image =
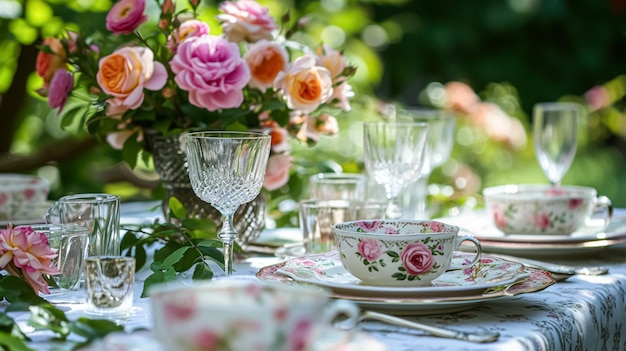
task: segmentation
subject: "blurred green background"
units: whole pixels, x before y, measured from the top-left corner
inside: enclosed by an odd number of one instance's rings
[[[511,183],[548,183],[534,157],[531,130],[531,110],[534,103],[560,100],[577,101],[589,111],[580,121],[578,150],[574,162],[562,183],[592,186],[611,199],[616,207],[626,207],[626,121],[624,99],[626,88],[626,0],[507,0],[442,1],[377,0],[261,1],[277,19],[289,9],[294,17],[308,17],[307,33],[299,38],[314,45],[322,41],[334,47],[343,48],[347,61],[358,66],[357,75],[350,81],[357,95],[352,101],[353,110],[338,117],[341,134],[336,138],[323,137],[314,148],[293,144],[296,161],[289,184],[271,194],[275,217],[293,210],[293,201],[304,197],[308,176],[323,171],[362,172],[361,123],[377,118],[388,103],[411,106],[442,106],[441,96],[449,82],[463,82],[473,89],[482,101],[497,104],[504,115],[486,113],[478,118],[459,113],[453,157],[431,175],[430,203],[444,214],[451,209],[481,206],[480,191],[487,186]],[[124,200],[158,198],[160,194],[157,178],[148,163],[132,171],[120,162],[122,156],[105,143],[91,139],[76,126],[61,130],[57,116],[34,91],[42,84],[34,71],[38,44],[47,36],[59,35],[67,26],[89,30],[95,26],[104,29],[104,18],[113,3],[109,0],[0,0],[0,172],[38,173],[52,182],[51,200],[68,193],[102,191],[120,194]],[[209,21],[214,17],[219,2],[202,0]],[[279,225],[294,225],[293,216],[278,221]],[[153,11],[159,11],[156,2],[148,0]]]

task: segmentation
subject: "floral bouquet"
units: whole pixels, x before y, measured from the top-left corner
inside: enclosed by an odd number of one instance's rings
[[[6,270],[9,274],[20,278],[31,287],[35,293],[39,292],[49,294],[48,284],[43,275],[54,275],[61,273],[56,267],[52,267],[52,260],[58,256],[50,247],[46,236],[42,233],[34,231],[32,227],[28,226],[22,226],[14,228],[9,224],[6,229],[0,230],[0,268]]]
[[[145,145],[144,132],[153,129],[166,136],[193,130],[249,130],[262,131],[272,136],[272,153],[268,162],[264,186],[268,191],[278,189],[288,181],[292,159],[289,153],[289,137],[311,144],[317,142],[319,134],[334,135],[338,132],[336,114],[350,109],[349,99],[353,94],[347,79],[355,73],[355,68],[346,64],[342,52],[321,44],[312,48],[290,39],[304,25],[304,21],[297,21],[290,26],[278,26],[268,10],[255,1],[226,1],[219,6],[220,13],[216,18],[220,25],[217,29],[198,19],[202,8],[198,0],[189,0],[186,8],[178,9],[172,0],[156,0],[160,9],[158,21],[149,21],[145,0],[120,0],[113,5],[106,17],[107,33],[86,34],[69,31],[62,36],[46,38],[37,59],[37,72],[44,82],[38,94],[48,98],[49,106],[59,110],[63,125],[69,125],[78,117],[89,133],[105,138],[113,148],[121,149],[125,161],[133,168]],[[290,19],[287,14],[281,17],[286,24]]]

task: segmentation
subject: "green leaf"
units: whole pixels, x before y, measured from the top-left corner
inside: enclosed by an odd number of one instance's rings
[[[123,325],[118,325],[113,321],[102,319],[89,319],[84,317],[80,317],[75,321],[70,323],[70,328],[72,332],[78,335],[91,339],[102,338],[110,333],[115,332],[123,331],[124,329]]]
[[[167,268],[168,267],[172,267],[176,264],[179,263],[184,256],[186,252],[191,248],[189,247],[181,247],[175,251],[164,259],[161,264],[161,267]]]
[[[31,287],[18,277],[14,276],[3,276],[0,280],[0,296],[5,298],[5,299],[12,304],[4,310],[8,312],[13,311],[27,311],[29,305],[37,305],[47,303],[44,299],[35,294]]]
[[[187,217],[187,212],[181,201],[175,197],[170,197],[169,200],[168,205],[171,211],[175,218],[179,219],[183,219]]]
[[[169,270],[157,271],[152,274],[145,279],[143,288],[141,296],[143,298],[149,296],[150,291],[150,287],[164,283],[170,282],[178,278],[175,271],[172,266]]]
[[[395,278],[397,280],[406,280],[407,276],[406,274],[400,273],[394,273],[392,276],[392,278]]]
[[[11,351],[34,351],[33,349],[27,346],[25,340],[15,336],[0,332],[0,343],[1,349]]]
[[[196,265],[192,278],[194,280],[208,280],[212,279],[213,275],[213,273],[208,265],[204,263],[200,263]]]
[[[389,251],[385,251],[384,253],[393,258],[399,258],[399,257],[398,253],[394,251],[388,250]]]
[[[144,148],[138,140],[138,132],[132,134],[125,142],[122,149],[122,159],[129,165],[131,169],[134,169],[137,163],[139,153]]]
[[[49,304],[34,306],[30,306],[31,315],[28,324],[38,330],[50,330],[58,334],[61,339],[66,339],[70,332],[69,322],[63,311]]]

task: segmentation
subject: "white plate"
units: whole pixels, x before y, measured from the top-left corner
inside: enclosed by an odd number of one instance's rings
[[[442,296],[438,293],[431,296],[417,297],[413,296],[407,297],[390,297],[370,296],[358,290],[353,293],[339,293],[331,290],[330,297],[337,299],[344,299],[353,301],[365,309],[369,309],[396,315],[425,315],[458,312],[474,308],[483,303],[509,296],[540,291],[556,282],[548,272],[532,268],[526,267],[523,272],[525,277],[513,283],[475,292],[466,291],[460,296]],[[284,266],[287,261],[279,263],[261,268],[256,275],[260,280],[283,284],[299,284],[310,285],[312,284],[299,282],[277,272]],[[317,284],[312,286],[320,288]]]
[[[426,297],[462,296],[479,292],[498,286],[510,284],[529,275],[521,263],[504,260],[496,257],[488,256],[483,257],[479,266],[458,270],[448,271],[438,278],[432,281],[430,286],[408,287],[392,287],[365,285],[345,269],[336,250],[328,253],[307,255],[286,260],[284,264],[277,272],[300,282],[308,283],[332,289],[336,293],[350,294],[362,296],[397,297],[409,297],[413,298]],[[455,252],[453,259],[454,264],[458,265],[471,261],[475,254]]]
[[[535,234],[531,235],[513,234],[505,234],[499,231],[491,222],[485,211],[474,211],[459,216],[453,217],[438,218],[437,220],[450,224],[460,226],[460,234],[470,234],[479,239],[483,250],[489,252],[499,253],[522,256],[535,256],[539,257],[552,256],[573,256],[595,254],[607,247],[626,243],[626,216],[614,216],[610,224],[604,228],[600,227],[587,227],[569,235],[551,235]]]

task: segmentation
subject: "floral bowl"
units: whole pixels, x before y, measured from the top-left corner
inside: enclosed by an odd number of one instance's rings
[[[431,220],[380,220],[361,220],[334,224],[333,231],[340,259],[345,269],[366,285],[379,286],[396,286],[403,287],[428,286],[434,280],[450,269],[468,268],[478,263],[481,256],[481,246],[478,240],[469,236],[457,236],[459,227]],[[477,247],[477,252],[471,262],[466,262],[461,266],[451,266],[453,253],[463,241],[468,241]]]
[[[0,221],[7,221],[11,222],[27,220],[43,219],[43,214],[45,211],[46,203],[50,187],[48,182],[44,179],[36,176],[21,174],[0,174]],[[37,218],[40,213],[40,218]]]
[[[597,212],[602,214],[601,222],[604,227],[610,222],[612,211],[611,201],[603,196],[598,197],[595,189],[582,186],[571,186],[529,185],[505,185],[486,188],[483,192],[486,208],[495,226],[505,234],[536,234],[569,235],[587,225],[591,225],[592,216]]]

